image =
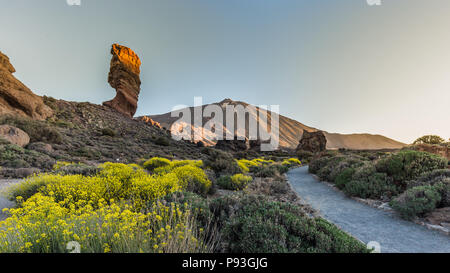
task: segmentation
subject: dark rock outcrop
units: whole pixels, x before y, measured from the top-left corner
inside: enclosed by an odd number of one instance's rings
[[[233,140],[218,140],[215,146],[215,148],[228,151],[246,151],[250,149],[250,145],[248,139],[243,140],[235,139]]]
[[[304,130],[302,138],[300,140],[299,144],[297,148],[297,151],[305,151],[313,153],[316,153],[321,152],[326,150],[326,148],[327,140],[325,135],[322,131],[312,132],[311,132]]]
[[[10,62],[7,56],[0,52],[0,115],[17,115],[29,117],[38,120],[43,120],[53,115],[53,112],[51,108],[44,104],[43,99],[35,94],[21,82],[12,75],[16,71]]]
[[[116,96],[113,100],[102,103],[106,106],[113,108],[127,116],[133,117],[136,112],[141,83],[140,78],[140,68],[141,62],[138,56],[134,51],[127,47],[116,44],[113,44],[111,51],[112,57],[110,65],[110,70],[108,78],[109,84],[117,91]]]

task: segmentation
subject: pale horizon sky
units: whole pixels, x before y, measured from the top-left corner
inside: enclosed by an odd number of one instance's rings
[[[8,56],[17,71],[15,75],[37,94],[73,101],[87,101],[99,104],[114,97],[116,92],[107,83],[111,44],[119,43],[130,47],[139,55],[143,63],[141,76],[142,84],[137,116],[169,112],[177,104],[193,105],[195,96],[202,96],[204,103],[211,103],[230,98],[256,105],[280,105],[281,114],[297,120],[309,126],[336,133],[363,133],[380,134],[409,144],[421,135],[436,134],[450,139],[450,0],[382,0],[382,6],[369,6],[365,0],[129,0],[81,0],[81,6],[68,6],[65,0],[0,0],[0,51]]]

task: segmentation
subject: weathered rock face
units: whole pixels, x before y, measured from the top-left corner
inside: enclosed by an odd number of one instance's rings
[[[0,52],[0,115],[17,115],[30,117],[39,120],[43,120],[52,115],[53,111],[46,105],[44,103],[42,98],[36,95],[21,82],[13,76],[15,69],[11,64],[7,56]]]
[[[129,48],[114,43],[111,50],[112,57],[110,65],[110,70],[108,78],[109,84],[117,91],[116,96],[113,100],[102,103],[132,118],[136,112],[141,83],[140,78],[140,68],[141,62],[137,54]]]
[[[29,144],[30,140],[30,138],[27,133],[26,133],[20,129],[9,125],[0,125],[0,138],[2,138],[13,144],[23,147],[24,147]]]
[[[315,153],[325,151],[327,142],[326,138],[323,132],[321,131],[313,132],[309,132],[305,130],[304,130],[302,138],[299,143],[298,148],[297,146],[297,151],[301,151],[299,150]]]

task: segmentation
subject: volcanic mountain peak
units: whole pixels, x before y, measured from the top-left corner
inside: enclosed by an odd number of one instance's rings
[[[397,149],[404,147],[405,144],[380,135],[360,134],[341,134],[324,132],[327,139],[327,149],[337,149],[342,148],[360,150]],[[310,127],[290,118],[280,115],[279,114],[279,142],[281,148],[295,149],[298,145],[304,130],[311,132],[319,131],[316,128]],[[172,117],[170,112],[165,114],[149,116],[152,120],[158,122],[164,127],[168,129],[180,118],[177,117]],[[227,105],[231,105],[235,106],[240,105],[246,107],[251,104],[227,98],[217,103],[209,104],[210,105],[217,105],[221,106],[224,112]],[[247,125],[250,119],[256,119],[256,122],[259,122],[257,115],[246,115],[246,123]],[[215,145],[210,140],[212,136],[206,136],[203,142],[207,145]],[[202,130],[193,125],[192,123],[190,127],[194,130]],[[203,118],[203,125],[210,120],[210,118]],[[266,111],[267,110],[257,107],[256,108],[258,112]],[[269,118],[273,112],[267,111]],[[188,109],[193,113],[194,106]],[[209,106],[203,104],[203,108]],[[227,129],[224,123],[224,131]]]

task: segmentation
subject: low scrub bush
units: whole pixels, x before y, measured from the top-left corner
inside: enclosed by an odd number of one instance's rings
[[[160,146],[170,146],[170,142],[168,138],[164,137],[162,137],[160,136],[155,139],[154,143]]]
[[[23,117],[9,116],[4,116],[0,118],[0,125],[6,124],[17,127],[17,128],[21,129],[26,132],[29,136],[31,142],[38,142],[53,143],[58,144],[62,143],[63,139],[62,135],[55,129],[51,127],[43,121],[37,121],[27,118]]]
[[[254,170],[254,175],[258,177],[273,177],[284,174],[284,173],[288,172],[289,168],[286,166],[281,164],[275,163],[276,164],[257,166]]]
[[[401,183],[406,189],[406,182],[417,179],[419,177],[423,174],[438,169],[443,169],[447,167],[448,160],[442,157],[429,153],[409,150],[405,150],[392,155],[379,161],[376,165],[377,170],[387,174],[392,177],[396,181]]]
[[[364,165],[357,169],[355,171],[350,182],[347,182],[343,188],[344,192],[349,195],[364,198],[378,199],[384,196],[391,197],[397,195],[399,191],[393,182],[391,178],[384,173],[377,172],[375,166],[370,162],[364,163]]]
[[[211,169],[215,172],[217,176],[224,175],[232,175],[243,172],[242,171],[238,164],[231,154],[220,150],[210,148],[206,148],[202,151],[209,157],[204,161],[204,166]]]
[[[242,190],[254,179],[250,176],[248,176],[241,174],[235,174],[237,175],[229,176],[222,176],[217,180],[217,184],[224,189],[231,190]]]
[[[238,198],[226,197],[215,201],[211,207],[219,219],[230,217],[225,222],[222,230],[225,242],[228,242],[225,252],[236,253],[315,253],[354,252],[367,252],[366,246],[343,232],[333,225],[322,219],[309,218],[300,207],[287,203],[269,201],[266,197],[249,195]]]
[[[68,175],[75,175],[77,174],[85,176],[92,176],[97,174],[100,170],[99,168],[81,163],[59,162],[57,162],[53,168],[53,172],[57,174]]]
[[[433,211],[437,206],[441,200],[441,197],[438,188],[433,186],[420,186],[409,189],[395,199],[391,201],[391,205],[395,210],[399,212],[402,217],[406,219],[412,219],[417,216],[422,216],[427,213]]]
[[[51,170],[56,161],[52,158],[45,154],[35,151],[30,150],[11,144],[5,145],[0,145],[0,166],[8,168],[29,168],[31,167],[46,170]]]

